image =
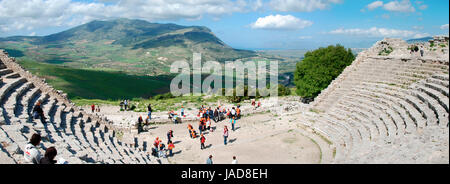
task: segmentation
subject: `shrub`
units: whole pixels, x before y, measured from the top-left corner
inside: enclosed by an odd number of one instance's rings
[[[278,96],[286,96],[291,95],[291,90],[287,87],[281,84],[279,84],[278,87]]]
[[[296,85],[297,90],[296,93],[302,97],[307,98],[311,98],[315,97],[319,94],[321,90],[325,89],[345,68],[347,66],[351,64],[355,57],[350,49],[346,50],[343,46],[338,45],[334,46],[329,46],[326,48],[320,48],[314,51],[306,53],[303,61],[297,63],[295,72],[294,77],[294,82]]]

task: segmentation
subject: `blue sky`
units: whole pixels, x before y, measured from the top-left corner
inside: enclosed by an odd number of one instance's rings
[[[339,43],[349,47],[369,47],[376,41],[386,37],[391,37],[408,39],[441,34],[448,34],[449,0],[443,0],[164,0],[81,0],[0,0],[0,37],[16,35],[33,35],[40,36],[58,32],[93,20],[102,20],[120,17],[147,20],[151,22],[206,26],[210,28],[219,38],[232,47],[247,49],[310,49]]]

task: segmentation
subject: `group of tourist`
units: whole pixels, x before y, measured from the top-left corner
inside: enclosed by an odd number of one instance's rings
[[[33,134],[28,144],[25,146],[24,151],[24,158],[26,162],[34,164],[57,164],[55,163],[63,164],[68,163],[62,159],[59,162],[55,160],[56,154],[57,156],[57,151],[55,147],[50,147],[45,150],[45,153],[43,158],[40,152],[37,148],[41,141],[41,137],[40,135],[35,133],[36,134]]]
[[[424,50],[423,46],[420,46],[420,50],[418,46],[413,46],[411,50],[410,49],[410,53],[411,55],[416,52],[419,52],[421,57],[425,56],[424,55]]]
[[[100,107],[97,103],[97,105],[93,104],[91,106],[91,111],[92,113],[96,112],[100,112]]]
[[[173,136],[173,131],[171,130],[169,130],[167,134],[167,140],[168,138],[167,145],[167,150],[165,145],[159,137],[156,137],[156,138],[153,144],[152,153],[153,156],[161,158],[166,158],[167,156],[167,151],[169,152],[168,155],[169,156],[173,156],[173,150],[175,147],[175,146],[172,140]]]
[[[122,100],[119,105],[122,112],[122,110],[123,110],[127,111],[129,108],[129,106],[130,100],[124,99],[126,100]]]

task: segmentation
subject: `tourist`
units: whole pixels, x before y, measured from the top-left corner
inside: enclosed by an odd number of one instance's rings
[[[168,145],[169,155],[171,158],[173,155],[173,150],[175,147],[173,143],[171,142],[173,141],[169,141]]]
[[[227,145],[227,139],[229,135],[228,133],[228,129],[226,125],[224,128],[224,135],[223,133],[224,141],[224,145]]]
[[[201,135],[200,141],[201,145],[201,150],[205,149],[206,148],[204,144],[206,140],[206,139],[202,133]]]
[[[236,118],[234,119],[240,119],[240,114],[241,112],[239,106],[236,110]]]
[[[179,118],[177,114],[174,114],[173,117],[174,124],[180,123],[178,122],[179,120]]]
[[[151,105],[150,103],[147,108],[148,110],[148,116],[150,120],[151,118],[152,110]]]
[[[100,107],[97,103],[96,107],[96,109],[97,107],[96,112],[100,112]]]
[[[174,114],[173,110],[172,110],[168,112],[168,118],[172,120],[173,116],[174,118]]]
[[[95,111],[95,105],[93,104],[92,103],[91,108],[92,113],[96,112]]]
[[[207,123],[207,130],[209,131],[213,130],[211,128],[211,122],[210,118],[208,118]]]
[[[235,107],[232,107],[231,112],[231,118],[236,116],[236,111]]]
[[[34,119],[40,119],[41,123],[44,124],[46,123],[45,120],[46,119],[44,115],[43,109],[41,107],[41,103],[42,102],[38,101],[33,109],[33,115]]]
[[[171,130],[169,130],[167,134],[168,142],[169,145],[169,142],[172,142],[171,139],[173,136],[173,131]]]
[[[49,147],[48,149],[47,147],[45,154],[44,153],[44,158],[40,159],[40,164],[55,164],[57,161],[53,159],[56,157],[57,153],[57,151],[55,147]]]
[[[181,112],[180,113],[181,117],[185,117],[184,114],[184,108],[182,104],[181,108]]]
[[[214,112],[210,107],[209,110],[208,114],[210,119],[214,119]]]
[[[41,136],[40,135],[35,133],[32,136],[29,143],[25,146],[24,153],[25,162],[26,160],[28,163],[39,164],[41,159],[41,154],[36,147],[40,144],[41,138]]]
[[[156,138],[153,145],[154,145],[156,151],[160,150],[159,149],[159,147],[161,140],[160,142],[159,137],[156,137]]]
[[[203,131],[203,122],[204,118],[202,118],[199,123],[199,128],[198,126],[199,132],[201,135]]]
[[[128,100],[124,100],[124,110],[127,111],[128,107]]]
[[[206,164],[213,164],[212,157],[214,156],[210,155],[209,154],[208,160],[207,158]]]
[[[164,149],[164,143],[163,145],[162,143],[160,148],[158,157],[161,158],[166,158],[166,155]]]
[[[257,109],[258,108],[261,106],[261,101],[258,101]]]
[[[230,118],[230,122],[232,127],[232,131],[235,131],[235,125],[236,121],[237,121],[235,117],[234,116],[231,120]]]
[[[219,122],[219,112],[217,107],[214,112],[214,119],[213,120],[217,123],[218,120]]]
[[[191,138],[193,138],[192,134],[192,130],[193,128],[191,124],[188,124],[188,131]]]
[[[124,109],[124,102],[122,99],[119,105],[120,107],[120,111],[123,111]]]
[[[136,127],[138,131],[138,133],[142,132],[143,130],[143,121],[142,116],[139,116],[138,121],[136,125]]]
[[[231,164],[238,164],[238,161],[236,160],[236,156],[233,156],[233,160],[232,160]]]
[[[422,45],[420,51],[421,56],[422,58],[424,54],[424,50]]]
[[[145,120],[145,125],[149,125],[150,123],[150,117],[148,115]]]

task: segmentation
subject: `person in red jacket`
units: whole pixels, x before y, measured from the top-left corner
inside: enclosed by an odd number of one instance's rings
[[[96,112],[95,111],[95,105],[93,103],[91,106],[92,113]]]
[[[201,149],[205,149],[206,148],[204,144],[206,140],[206,139],[202,133],[201,135],[200,141],[201,143]]]

